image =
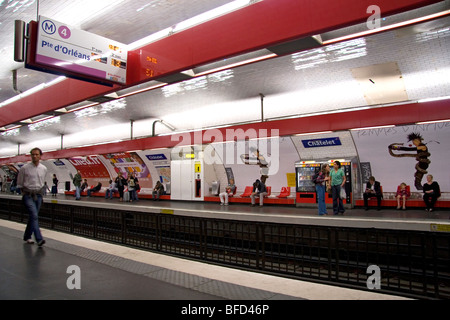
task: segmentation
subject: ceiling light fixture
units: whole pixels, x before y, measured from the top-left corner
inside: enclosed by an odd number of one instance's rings
[[[421,99],[416,102],[421,103],[430,102],[434,101],[438,101],[450,99],[450,96],[445,96],[441,97],[431,98]]]
[[[395,127],[395,125],[385,125],[383,126],[366,127],[361,128],[357,128],[349,129],[352,131],[369,130],[374,129],[388,128]]]
[[[428,124],[441,123],[446,122],[450,122],[450,119],[446,119],[444,120],[438,120],[432,121],[418,122],[415,124],[419,125]]]
[[[172,32],[178,32],[195,26],[229,13],[242,8],[250,4],[252,4],[252,0],[236,0],[206,12],[198,15],[192,18],[186,20],[175,25]]]
[[[366,36],[373,34],[382,32],[419,23],[450,15],[450,10],[447,10],[437,13],[426,16],[390,25],[374,29],[371,29],[357,33],[352,34],[328,40],[323,42],[323,45],[327,45],[329,44],[361,37]]]
[[[304,136],[309,135],[307,136],[312,135],[327,134],[334,132],[332,131],[323,131],[321,132],[304,133],[294,135],[296,136]]]
[[[136,41],[128,45],[127,48],[128,51],[134,50],[166,37],[171,35],[177,32],[183,31],[187,29],[232,12],[240,9],[248,5],[252,5],[256,2],[254,0],[236,0],[229,3],[196,16],[181,22],[180,22],[173,26],[164,29],[146,37]],[[264,0],[258,0],[257,2]]]
[[[224,66],[209,70],[196,74],[196,78],[197,77],[221,71],[234,68],[240,66],[246,65],[252,63],[261,61],[276,57],[278,56],[275,54],[269,54],[264,56],[263,56],[246,60],[234,63]]]
[[[31,95],[45,88],[47,88],[56,84],[66,79],[66,77],[62,76],[59,77],[47,83],[44,83],[34,87],[9,99],[4,101],[5,102],[0,103],[0,108],[4,106],[19,100],[23,98]]]
[[[121,95],[120,94],[119,99],[122,98],[126,97],[140,93],[148,91],[162,87],[168,84],[166,83],[161,83],[147,88],[139,89],[135,91]]]

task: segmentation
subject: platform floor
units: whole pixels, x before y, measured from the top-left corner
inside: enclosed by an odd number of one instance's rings
[[[41,249],[35,244],[28,244],[21,240],[25,225],[0,219],[0,300],[7,300],[183,300],[188,301],[253,300],[258,301],[293,300],[407,300],[406,298],[369,291],[356,290],[290,279],[203,263],[126,247],[71,235],[41,228],[47,242]],[[80,289],[69,289],[66,283],[75,284],[73,272],[67,272],[68,267],[74,265],[80,268]]]
[[[246,300],[268,301],[281,300],[401,300],[406,298],[370,291],[356,290],[304,281],[213,265],[75,236],[42,228],[43,235],[47,242],[43,248],[22,242],[25,225],[0,219],[0,299],[7,300],[156,300],[180,300],[189,301]],[[261,207],[237,204],[222,207],[217,203],[143,200],[127,203],[95,197],[84,197],[78,202],[72,196],[59,195],[56,199],[49,196],[45,197],[46,202],[148,212],[160,212],[184,215],[204,216],[228,219],[277,222],[282,223],[297,223],[384,227],[399,229],[422,229],[430,231],[430,224],[450,226],[450,210],[438,210],[431,214],[421,209],[410,209],[403,211],[388,209],[366,211],[360,208],[347,210],[344,215],[318,217],[316,208],[299,208],[268,205]],[[67,272],[67,268],[73,265],[80,267],[81,289],[69,289],[66,282],[72,274]],[[20,199],[20,196],[1,194],[0,197],[12,197]]]

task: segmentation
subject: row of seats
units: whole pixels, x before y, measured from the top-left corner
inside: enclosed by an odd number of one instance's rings
[[[289,187],[282,187],[280,192],[279,195],[276,196],[279,198],[286,198],[291,195],[291,188]],[[251,194],[253,190],[253,187],[251,186],[246,186],[244,190],[244,193],[241,194],[240,197],[249,197]],[[267,193],[266,197],[269,197],[271,194],[271,188],[272,187],[268,186],[265,188],[267,189]]]
[[[291,195],[291,188],[289,187],[282,187],[280,193],[276,196],[279,198],[286,198]],[[253,191],[253,187],[251,186],[246,186],[243,193],[239,196],[242,197],[249,197]],[[100,191],[96,192],[91,192],[91,194],[97,196],[101,195],[105,196],[105,190],[103,187]],[[267,193],[266,197],[272,196],[271,195],[271,187],[269,186],[265,188],[267,188]],[[87,191],[83,191],[80,195],[87,195]],[[75,192],[73,191],[69,191],[65,193],[68,194],[72,194]],[[236,195],[236,188],[233,194],[234,195]],[[124,191],[125,193],[129,190],[125,189]],[[114,192],[117,193],[118,195],[118,192]],[[93,188],[93,186],[90,187]],[[138,193],[140,192],[139,190]]]
[[[408,195],[406,199],[407,207],[425,207],[425,204],[422,198],[418,199],[409,199],[411,194],[409,185],[405,187],[407,195]],[[397,206],[397,199],[387,199],[389,200],[382,199],[381,206],[384,207],[393,207]],[[450,207],[450,201],[446,200],[441,200],[436,203],[435,207],[442,207],[446,208]],[[369,199],[368,206],[376,206],[376,196],[367,198]],[[363,200],[356,200],[355,206],[364,206]],[[380,186],[381,192],[383,195],[383,188],[384,187]],[[400,184],[397,189],[398,192],[400,188]]]
[[[91,196],[100,197],[105,197],[106,195],[106,188],[102,188],[100,191],[96,192],[91,192]],[[139,189],[137,192],[140,199],[151,199],[153,198],[152,194],[141,194]],[[170,200],[170,195],[165,194],[160,196],[161,201],[162,200]],[[65,191],[65,195],[74,195],[75,191],[73,190],[71,191]],[[113,195],[114,198],[119,198],[119,192],[115,191]],[[79,194],[82,196],[87,196],[87,191],[84,191]],[[126,189],[125,187],[124,192],[128,192],[128,191],[127,187]],[[93,186],[91,186],[92,190]]]
[[[272,188],[269,186],[267,186],[267,194],[265,197],[264,203],[270,204],[285,205],[295,205],[295,197],[291,197],[291,187],[282,187],[279,194],[271,197],[272,192]],[[236,195],[236,189],[232,196],[229,196],[229,202],[234,203],[250,203],[250,196],[253,190],[253,186],[246,186],[243,193]],[[219,202],[219,196],[205,196],[204,201],[215,202]]]

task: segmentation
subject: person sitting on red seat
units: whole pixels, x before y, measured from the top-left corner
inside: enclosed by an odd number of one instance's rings
[[[440,188],[439,184],[435,181],[433,181],[433,177],[430,173],[427,176],[427,181],[423,186],[423,190],[424,194],[423,199],[426,205],[426,211],[431,212],[434,210],[434,206],[437,200],[441,195]]]
[[[398,211],[401,207],[404,210],[406,210],[406,200],[409,196],[410,198],[410,191],[407,187],[406,183],[403,182],[398,186],[396,194],[397,204],[397,209]],[[402,207],[401,204],[401,200],[402,202]]]
[[[382,194],[380,182],[376,181],[374,177],[372,175],[370,178],[369,176],[369,181],[367,182],[366,189],[363,195],[364,200],[365,210],[368,210],[368,199],[372,197],[376,197],[377,199],[377,210],[381,210],[381,200],[383,196]]]

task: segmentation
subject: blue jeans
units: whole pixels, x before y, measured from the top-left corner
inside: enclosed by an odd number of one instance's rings
[[[107,198],[112,199],[114,194],[117,190],[118,189],[107,189],[106,192],[105,196],[106,200]]]
[[[37,194],[35,198],[29,195],[23,195],[22,200],[26,208],[29,215],[28,221],[24,235],[24,241],[31,239],[33,233],[34,234],[36,242],[43,240],[40,230],[38,222],[38,215],[42,202],[42,196]]]
[[[133,190],[129,190],[130,194],[130,200],[135,201],[139,200],[138,199],[137,192],[135,189],[131,189]]]
[[[75,197],[76,199],[80,199],[81,195],[81,188],[77,186],[76,189],[75,193]]]
[[[327,214],[326,206],[325,201],[325,186],[320,184],[316,184],[316,190],[318,202],[318,214],[321,215]]]
[[[345,211],[343,204],[343,200],[340,197],[340,195],[341,185],[333,185],[335,186],[331,186],[332,191],[333,207],[333,212],[336,216],[339,213],[344,213]]]

